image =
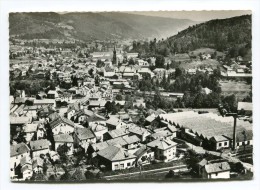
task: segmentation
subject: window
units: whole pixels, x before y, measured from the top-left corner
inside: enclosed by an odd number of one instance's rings
[[[115,169],[118,169],[118,164],[113,165],[115,166]]]
[[[218,176],[218,173],[216,173],[216,176]]]
[[[23,157],[23,155],[20,156]]]
[[[222,145],[222,143],[219,143],[220,148]]]
[[[131,165],[130,161],[128,164],[127,162],[127,166],[130,166]]]
[[[237,146],[239,146],[239,143],[237,143]]]
[[[225,147],[227,144],[227,142],[224,142]]]
[[[124,169],[124,164],[120,164],[120,169]]]
[[[247,141],[247,145],[250,145],[250,141]]]

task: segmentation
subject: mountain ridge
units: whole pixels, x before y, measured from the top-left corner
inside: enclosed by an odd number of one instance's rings
[[[177,19],[147,16],[132,14],[121,12],[96,12],[74,13],[69,13],[61,14],[52,12],[44,13],[10,13],[9,17],[10,27],[10,35],[17,35],[21,38],[28,39],[37,38],[68,38],[66,37],[77,38],[82,40],[105,39],[110,39],[117,38],[122,39],[129,38],[134,39],[151,38],[155,37],[160,38],[164,38],[178,32],[195,23],[194,21],[187,19]],[[43,33],[47,32],[47,34]]]

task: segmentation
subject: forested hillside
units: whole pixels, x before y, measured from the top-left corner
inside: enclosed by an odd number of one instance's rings
[[[168,49],[169,52],[176,53],[182,53],[197,49],[203,47],[213,48],[219,51],[224,51],[228,50],[230,56],[233,57],[239,55],[243,56],[248,56],[248,54],[251,54],[251,42],[252,38],[251,29],[252,22],[251,19],[251,15],[245,15],[226,19],[220,19],[212,20],[204,23],[191,26],[184,30],[180,32],[176,35],[169,38],[160,43],[159,48],[162,49]]]

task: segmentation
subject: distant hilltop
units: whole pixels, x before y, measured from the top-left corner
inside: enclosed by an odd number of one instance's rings
[[[10,13],[9,17],[10,25],[10,35],[18,35],[19,38],[26,39],[66,39],[70,38],[82,40],[99,40],[122,39],[134,39],[159,38],[164,38],[168,36],[171,36],[191,25],[195,24],[197,22],[186,19],[177,19],[147,16],[117,12],[106,12],[94,13],[90,12],[82,13],[68,13],[62,14],[51,12],[42,13],[38,12],[36,13]]]

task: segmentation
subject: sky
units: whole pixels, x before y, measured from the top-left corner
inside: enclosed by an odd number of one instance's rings
[[[206,21],[214,19],[221,19],[233,17],[253,13],[249,10],[223,10],[218,11],[158,11],[152,12],[154,11],[144,12],[130,12],[128,13],[135,14],[150,16],[154,16],[171,18],[184,19],[189,19],[195,21]]]

